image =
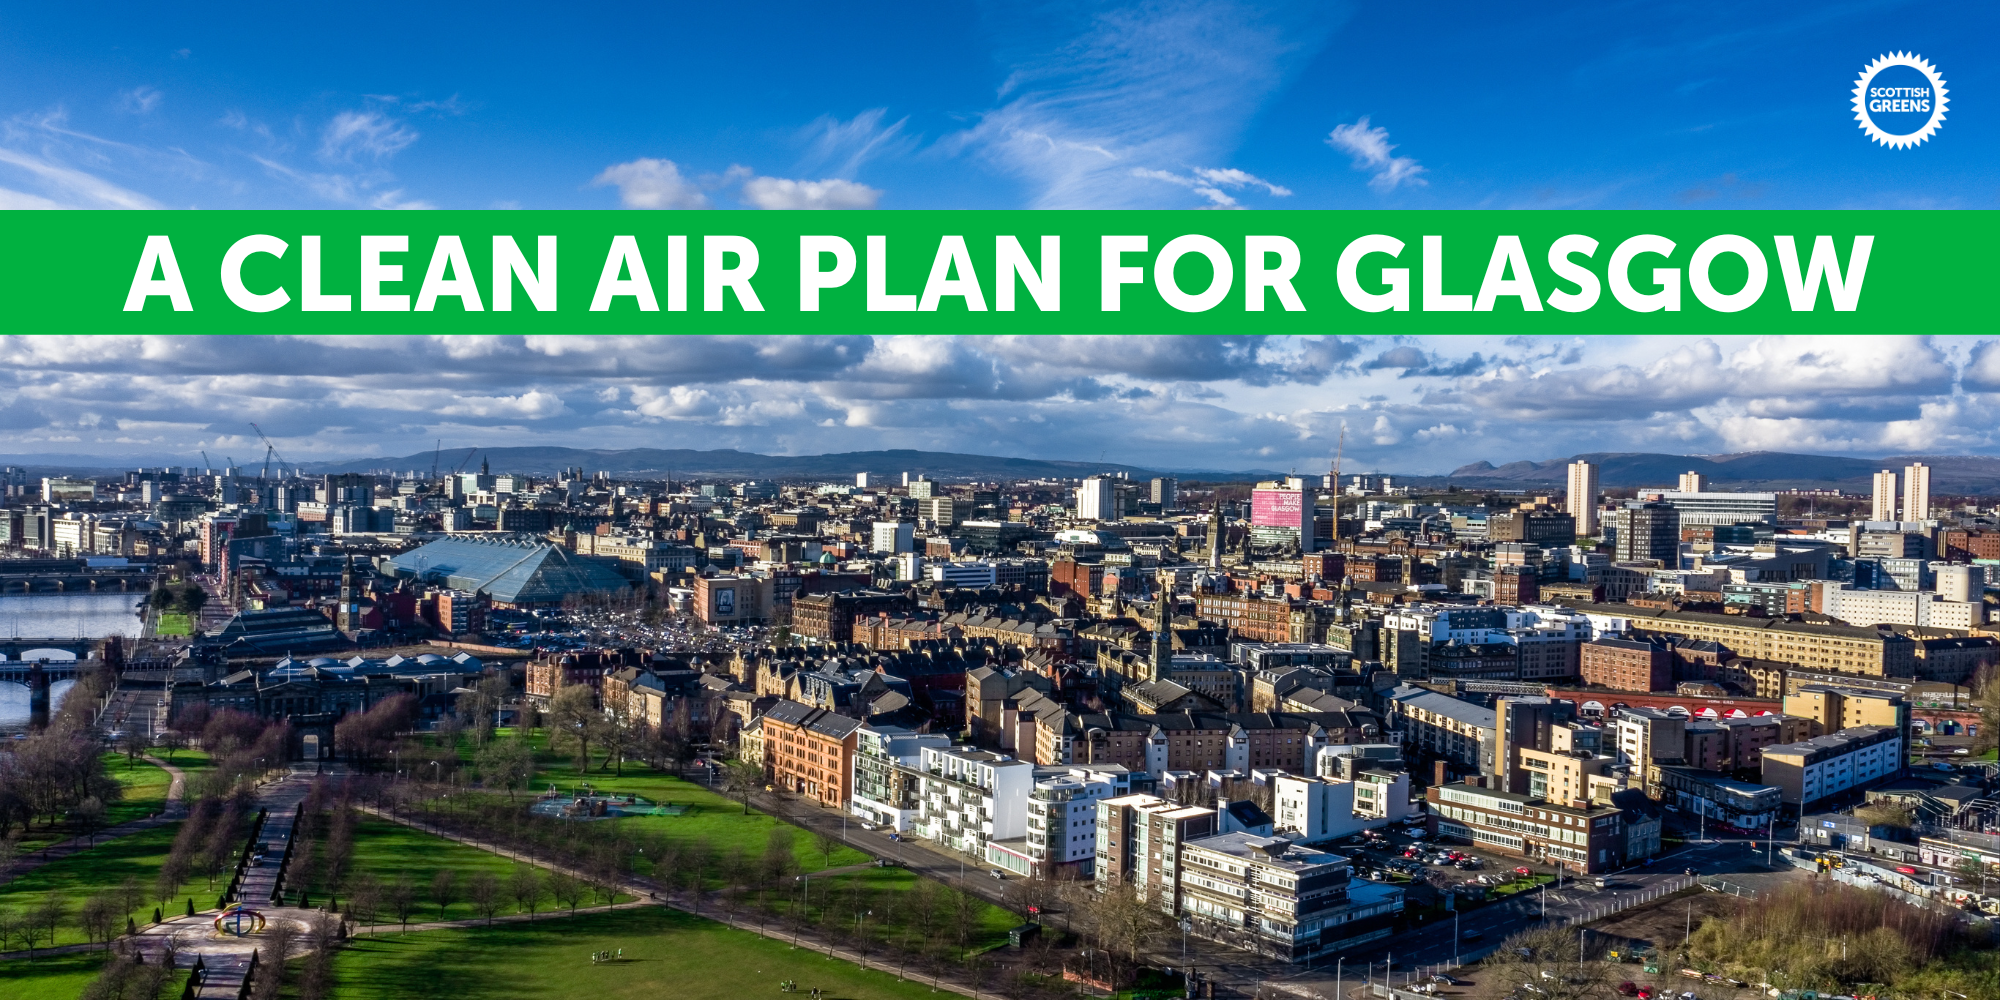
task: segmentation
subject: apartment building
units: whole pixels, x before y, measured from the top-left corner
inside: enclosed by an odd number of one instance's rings
[[[1323,843],[1354,835],[1364,829],[1381,828],[1409,815],[1409,774],[1370,769],[1358,772],[1355,779],[1285,775],[1272,778],[1272,815],[1275,833],[1300,844]]]
[[[1435,836],[1475,844],[1498,853],[1565,866],[1580,874],[1590,874],[1622,866],[1626,861],[1622,810],[1605,805],[1564,805],[1538,799],[1533,796],[1465,784],[1432,786],[1426,793]]]
[[[765,766],[773,784],[784,790],[813,797],[823,805],[845,809],[852,786],[853,764],[861,721],[787,699],[779,702],[761,717]]]
[[[1545,751],[1523,746],[1517,752],[1520,767],[1528,776],[1526,793],[1536,798],[1554,802],[1570,804],[1593,799],[1593,787],[1600,783],[1618,783],[1612,774],[1618,765],[1617,758],[1587,750]]]
[[[1802,812],[1834,796],[1856,791],[1903,773],[1907,745],[1901,729],[1885,726],[1860,726],[1794,743],[1768,746],[1762,749],[1762,783],[1780,788],[1785,805]]]
[[[989,845],[988,860],[999,866],[1034,878],[1053,878],[1066,871],[1089,877],[1094,871],[1098,839],[1099,802],[1130,793],[1131,774],[1120,767],[1076,768],[1036,780],[1027,798],[1027,833],[1022,843],[995,841]]]
[[[1390,936],[1403,907],[1403,890],[1384,884],[1352,881],[1349,858],[1293,844],[1286,839],[1237,832],[1191,841],[1183,847],[1180,908],[1195,935],[1287,962],[1303,962]]]
[[[1916,642],[1906,636],[1869,627],[1819,625],[1746,616],[1660,610],[1621,604],[1579,604],[1576,609],[1600,620],[1622,620],[1626,630],[1717,642],[1745,658],[1786,663],[1812,669],[1882,677],[1910,677],[1914,675]]]
[[[1886,690],[1823,684],[1801,684],[1784,697],[1785,714],[1809,720],[1813,727],[1811,735],[1819,735],[1862,726],[1881,726],[1893,728],[1907,737],[1911,717],[1909,704],[1899,692]]]
[[[1673,683],[1673,658],[1671,647],[1661,641],[1615,637],[1607,637],[1583,643],[1580,653],[1580,669],[1584,683],[1619,691],[1642,692],[1670,690]]]
[[[915,833],[964,854],[987,858],[990,842],[1024,839],[1027,832],[1027,800],[1034,781],[1034,764],[1008,756],[966,747],[923,747],[920,752],[918,813],[911,826]]]
[[[1140,897],[1170,914],[1178,912],[1180,896],[1180,847],[1189,841],[1213,836],[1218,830],[1218,810],[1181,804],[1151,794],[1130,794],[1097,801],[1095,883],[1099,892],[1124,884],[1134,885]]]
[[[884,725],[865,725],[857,729],[849,812],[862,820],[901,832],[908,832],[918,812],[921,795],[920,764],[924,748],[945,749],[951,746],[949,735],[941,734],[921,734],[901,727]]]
[[[1495,711],[1410,684],[1393,689],[1385,703],[1391,728],[1402,732],[1405,747],[1414,746],[1435,757],[1447,760],[1463,771],[1490,774],[1496,765],[1498,737]]]

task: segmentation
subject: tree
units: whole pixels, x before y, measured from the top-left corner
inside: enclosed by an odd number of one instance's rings
[[[434,740],[437,747],[448,752],[455,753],[464,728],[463,723],[457,715],[447,713],[439,719],[433,731]]]
[[[603,717],[596,705],[596,693],[592,688],[580,684],[561,687],[552,698],[549,713],[552,749],[574,748],[575,764],[580,773],[588,770],[591,743],[597,739],[603,726]]]
[[[68,913],[68,902],[59,892],[48,892],[26,912],[27,919],[32,921],[33,927],[48,937],[52,948],[55,943],[55,935]]]
[[[823,854],[825,867],[831,867],[831,854],[842,846],[842,842],[839,836],[828,831],[816,830],[813,834],[813,842],[816,850]]]
[[[768,837],[767,844],[762,860],[763,875],[771,882],[779,882],[797,873],[798,863],[794,847],[795,829],[787,824],[773,827]]]
[[[169,763],[173,762],[175,752],[186,749],[188,737],[176,730],[168,730],[159,735],[158,745],[167,751],[166,759]]]
[[[457,899],[457,889],[454,869],[442,868],[437,871],[432,880],[430,887],[430,900],[438,905],[440,921],[444,920],[447,907]]]
[[[1602,997],[1607,993],[1607,977],[1604,962],[1594,960],[1573,929],[1554,927],[1529,929],[1507,938],[1488,961],[1488,970],[1481,980],[1491,984],[1535,984],[1537,1000],[1579,1000]]]
[[[546,881],[550,894],[558,904],[567,907],[573,916],[588,890],[583,882],[565,870],[555,869],[550,872]]]
[[[1953,870],[1959,879],[1969,885],[1977,884],[1980,892],[1983,896],[1988,875],[1986,867],[1977,857],[1964,857],[1954,866]]]
[[[493,740],[480,750],[476,758],[476,765],[482,779],[488,787],[505,787],[512,802],[516,790],[527,785],[533,775],[533,750],[524,738]]]
[[[536,869],[524,866],[515,868],[510,875],[507,887],[509,896],[516,902],[518,910],[529,914],[532,922],[534,913],[543,893],[543,885],[541,877]]]
[[[136,909],[142,905],[146,898],[146,892],[136,878],[128,877],[119,884],[115,891],[122,911],[128,916]]]
[[[100,940],[109,941],[116,926],[116,903],[109,895],[99,893],[86,898],[78,910],[77,925],[90,943]]]
[[[744,815],[748,815],[750,797],[762,789],[765,782],[762,768],[757,765],[741,761],[733,761],[725,766],[723,790],[725,794],[742,802]]]
[[[84,799],[76,805],[72,811],[72,816],[78,825],[94,844],[94,834],[103,827],[106,814],[106,808],[103,802],[93,795]]]
[[[476,910],[491,923],[499,908],[502,892],[498,879],[491,872],[479,871],[472,876],[468,885],[468,896]]]
[[[1101,945],[1110,953],[1123,956],[1136,966],[1141,952],[1168,929],[1168,919],[1159,909],[1139,898],[1134,887],[1128,884],[1116,887],[1102,894],[1090,907],[1092,922]]]
[[[985,902],[977,896],[962,889],[947,889],[948,920],[962,959],[984,916]]]
[[[128,756],[128,764],[136,763],[137,759],[149,748],[150,740],[147,734],[142,730],[136,728],[123,734],[118,741],[119,749]]]
[[[257,971],[252,978],[250,995],[253,1000],[278,1000],[281,994],[289,954],[297,938],[297,933],[289,920],[272,920],[264,932],[264,940],[259,950]]]
[[[392,913],[396,915],[403,931],[407,931],[408,918],[415,905],[417,896],[416,889],[407,872],[398,875],[397,879],[386,888],[385,897]]]

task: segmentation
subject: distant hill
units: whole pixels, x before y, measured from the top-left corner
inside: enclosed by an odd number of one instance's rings
[[[599,450],[558,447],[504,447],[478,450],[464,465],[471,470],[485,460],[495,470],[545,476],[567,467],[581,467],[590,472],[603,471],[622,476],[657,477],[851,480],[856,473],[867,472],[887,479],[904,472],[921,473],[936,479],[1007,479],[1076,478],[1098,473],[1125,473],[1137,479],[1161,474],[1152,470],[1120,464],[1014,458],[908,450],[885,450],[806,456],[771,456],[734,450],[650,449]],[[305,464],[300,467],[311,473],[418,470],[428,474],[434,453]],[[445,471],[467,456],[463,449],[444,456]]]
[[[2000,459],[1975,456],[1897,456],[1875,459],[1761,452],[1722,455],[1695,456],[1648,453],[1592,453],[1542,461],[1517,461],[1498,466],[1485,461],[1464,465],[1436,481],[1495,488],[1516,488],[1538,484],[1564,484],[1567,465],[1577,460],[1598,464],[1600,484],[1609,487],[1673,486],[1683,472],[1700,472],[1712,483],[1734,489],[1838,488],[1845,492],[1861,493],[1869,491],[1872,474],[1885,468],[1898,470],[1916,461],[1932,467],[1932,492],[1950,494],[2000,494]]]

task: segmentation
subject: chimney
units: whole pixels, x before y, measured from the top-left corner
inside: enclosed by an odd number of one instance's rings
[[[1441,786],[1449,782],[1447,763],[1444,759],[1434,761],[1433,770],[1432,784]]]

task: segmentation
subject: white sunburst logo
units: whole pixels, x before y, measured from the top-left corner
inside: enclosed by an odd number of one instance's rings
[[[1865,67],[1855,85],[1852,102],[1860,128],[1872,139],[1886,146],[1901,149],[1919,144],[1933,137],[1944,120],[1948,93],[1936,67],[1923,58],[1912,53],[1898,52],[1881,56]],[[1886,131],[1877,124],[1874,114],[1920,114],[1928,111],[1928,118],[1922,126],[1913,131],[1899,134]],[[1929,86],[1875,86],[1876,76],[1891,67],[1905,67],[1923,75]]]

